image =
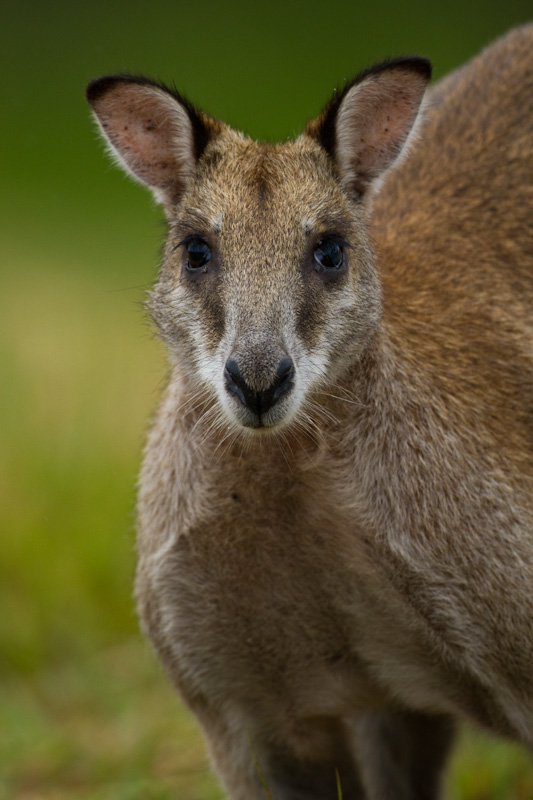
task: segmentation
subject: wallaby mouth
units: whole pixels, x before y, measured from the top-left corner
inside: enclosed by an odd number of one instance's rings
[[[284,415],[279,404],[291,391],[294,383],[295,371],[293,361],[285,355],[279,362],[273,375],[252,379],[243,372],[235,358],[229,358],[225,365],[224,374],[225,389],[232,400],[237,400],[238,404],[235,408],[236,415],[240,423],[249,428],[271,427],[281,421]]]

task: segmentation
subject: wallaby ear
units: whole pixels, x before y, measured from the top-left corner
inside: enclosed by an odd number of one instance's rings
[[[206,117],[178,94],[164,86],[147,79],[130,76],[105,76],[91,82],[87,89],[87,98],[105,139],[122,167],[131,175],[151,188],[158,201],[169,207],[178,202],[214,129]]]
[[[363,72],[332,99],[318,118],[308,123],[306,132],[318,141],[336,162],[340,177],[346,189],[354,196],[364,195],[380,175],[394,164],[405,149],[417,117],[424,93],[431,76],[431,64],[427,59],[416,57],[396,59],[379,64]]]

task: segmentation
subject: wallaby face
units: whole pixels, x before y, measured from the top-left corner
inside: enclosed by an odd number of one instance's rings
[[[166,212],[168,231],[164,260],[148,306],[172,359],[171,375],[150,433],[139,482],[137,599],[141,621],[176,688],[202,724],[213,763],[231,800],[261,800],[266,792],[276,800],[339,800],[338,781],[344,800],[437,800],[456,719],[464,719],[533,747],[533,463],[532,442],[533,168],[533,26],[512,32],[430,91],[423,115],[420,111],[431,68],[425,59],[388,61],[361,74],[292,142],[276,145],[252,141],[192,107],[182,96],[142,77],[113,76],[90,83],[87,96],[103,133],[122,166],[151,190]]]
[[[216,398],[225,420],[240,428],[264,432],[302,417],[314,391],[355,362],[366,347],[379,319],[380,292],[365,225],[372,184],[396,160],[411,131],[430,71],[424,59],[405,59],[384,64],[362,75],[297,141],[282,145],[258,144],[192,110],[181,98],[150,82],[121,78],[105,78],[92,84],[88,94],[103,131],[126,168],[142,181],[148,183],[165,206],[170,228],[161,276],[150,302],[151,314],[170,349],[198,383]],[[325,149],[331,147],[335,161]]]
[[[300,408],[325,375],[337,372],[356,358],[377,323],[379,293],[365,233],[360,223],[361,210],[354,214],[349,200],[340,189],[320,147],[310,140],[281,146],[255,144],[228,131],[207,148],[198,175],[172,220],[163,274],[150,302],[152,314],[170,347],[188,365],[190,373],[215,395],[228,420],[243,428],[263,431],[285,424],[302,413]],[[298,178],[307,171],[320,178],[318,184]]]

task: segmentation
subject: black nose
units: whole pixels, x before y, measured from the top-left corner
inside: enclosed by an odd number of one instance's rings
[[[240,372],[236,361],[228,360],[225,366],[225,376],[226,388],[237,396],[243,404],[259,417],[267,412],[278,400],[284,394],[292,389],[294,374],[294,367],[290,358],[284,358],[279,365],[272,383],[266,390],[257,391],[247,383]]]

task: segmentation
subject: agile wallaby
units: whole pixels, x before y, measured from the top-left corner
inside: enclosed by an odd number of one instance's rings
[[[334,800],[337,772],[344,800],[429,800],[436,797],[456,718],[468,719],[494,732],[533,746],[533,320],[530,309],[533,291],[533,26],[512,32],[431,90],[423,117],[419,112],[431,71],[425,58],[401,58],[368,69],[334,98],[296,141],[279,145],[255,142],[195,109],[176,92],[142,77],[108,76],[90,83],[87,96],[103,131],[124,167],[153,190],[168,215],[168,236],[163,265],[148,307],[173,359],[171,376],[149,438],[140,481],[138,599],[142,623],[176,687],[202,724],[215,767],[232,800],[260,800],[265,782],[274,800]]]

